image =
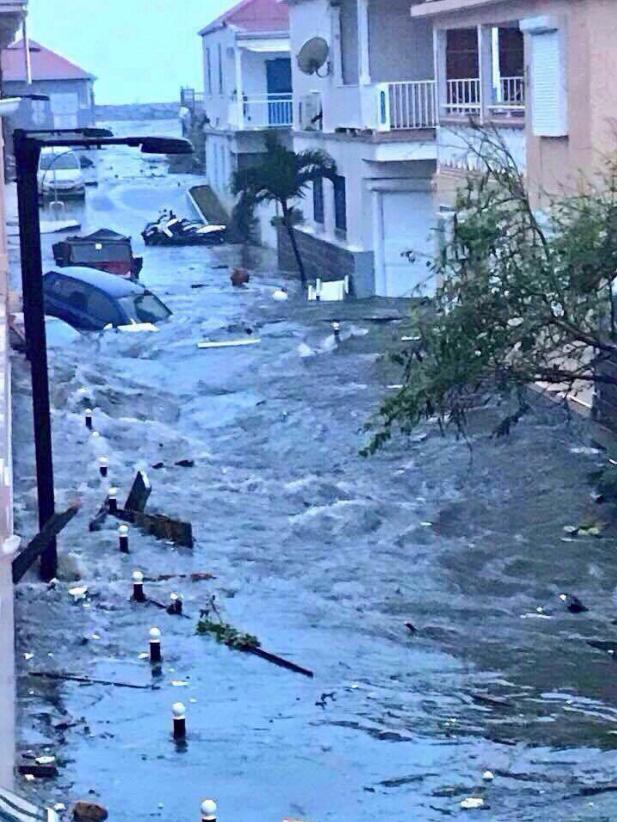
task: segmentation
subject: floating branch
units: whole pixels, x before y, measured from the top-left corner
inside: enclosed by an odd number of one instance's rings
[[[56,680],[72,681],[84,684],[91,685],[95,684],[134,689],[140,689],[151,690],[157,687],[152,684],[137,684],[111,680],[92,678],[87,676],[60,672],[38,671],[29,671],[27,675],[35,677]]]

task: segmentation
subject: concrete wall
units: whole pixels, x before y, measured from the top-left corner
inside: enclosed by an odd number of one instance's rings
[[[330,242],[326,239],[309,234],[301,229],[295,229],[295,236],[306,271],[309,280],[318,278],[327,279],[341,279],[348,275],[350,276],[353,295],[358,298],[367,298],[374,294],[373,279],[373,252],[352,251]],[[298,272],[295,258],[287,231],[283,226],[278,226],[278,262],[280,270]]]
[[[225,128],[229,121],[230,114],[229,108],[233,100],[232,96],[235,89],[235,66],[233,49],[235,45],[235,32],[227,27],[202,36],[202,47],[204,87],[204,108],[214,128]],[[219,46],[221,50],[223,86],[221,93],[219,86]],[[208,48],[210,53],[211,78],[208,77],[207,64],[207,52]]]
[[[290,6],[290,28],[293,78],[295,127],[299,128],[298,110],[300,101],[312,92],[319,92],[322,98],[323,112],[323,131],[333,131],[337,128],[376,128],[378,115],[378,98],[374,83],[433,78],[432,36],[430,23],[413,20],[409,12],[410,0],[369,0],[369,52],[370,84],[358,86],[358,38],[347,34],[355,15],[356,0],[345,0],[338,9],[333,9],[327,0],[302,0]],[[330,46],[330,70],[326,76],[306,75],[300,72],[293,57],[307,40],[313,37],[323,37]],[[339,26],[337,14],[340,10],[341,22]],[[341,50],[344,39],[345,48],[343,56]]]
[[[434,79],[434,68],[432,26],[429,21],[415,20],[410,16],[410,0],[389,0],[386,13],[384,13],[384,3],[373,1],[369,7],[370,49],[370,72],[372,82],[386,82]]]

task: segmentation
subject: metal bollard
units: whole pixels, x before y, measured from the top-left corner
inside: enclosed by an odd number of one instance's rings
[[[201,807],[201,822],[216,822],[217,818],[217,804],[213,800],[207,799],[202,802]]]
[[[158,664],[162,662],[161,645],[161,633],[159,629],[154,627],[149,630],[149,646],[150,662],[153,664]]]
[[[175,593],[170,593],[170,603],[167,609],[168,614],[173,615],[182,615],[183,610],[182,595]]]
[[[118,510],[117,501],[117,493],[118,489],[115,487],[110,487],[108,491],[107,501],[109,513],[116,514]]]
[[[101,477],[106,478],[108,475],[108,459],[105,456],[99,457],[99,470]]]
[[[332,321],[332,328],[335,340],[338,344],[340,341],[340,322],[336,321]]]
[[[93,426],[93,410],[89,408],[84,411],[85,417],[85,425],[88,430],[92,430]]]
[[[178,702],[173,704],[172,708],[173,722],[173,736],[174,740],[184,740],[186,737],[186,709],[183,703]]]
[[[134,601],[142,603],[146,601],[143,584],[143,573],[136,569],[132,574],[133,591],[132,598]]]
[[[119,547],[120,552],[127,554],[129,553],[129,536],[128,538],[129,531],[128,526],[124,525],[120,525],[118,529],[118,533]]]

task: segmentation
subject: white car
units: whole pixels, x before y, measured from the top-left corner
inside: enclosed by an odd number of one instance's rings
[[[57,199],[59,197],[85,197],[85,181],[78,156],[75,152],[65,149],[44,148],[41,153],[37,178],[39,193],[42,197],[52,196]]]

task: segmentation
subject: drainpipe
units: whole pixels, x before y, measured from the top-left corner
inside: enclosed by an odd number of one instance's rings
[[[24,56],[25,72],[26,81],[27,85],[32,85],[32,70],[31,65],[30,44],[27,23],[27,19],[24,15],[22,26],[22,35]]]

